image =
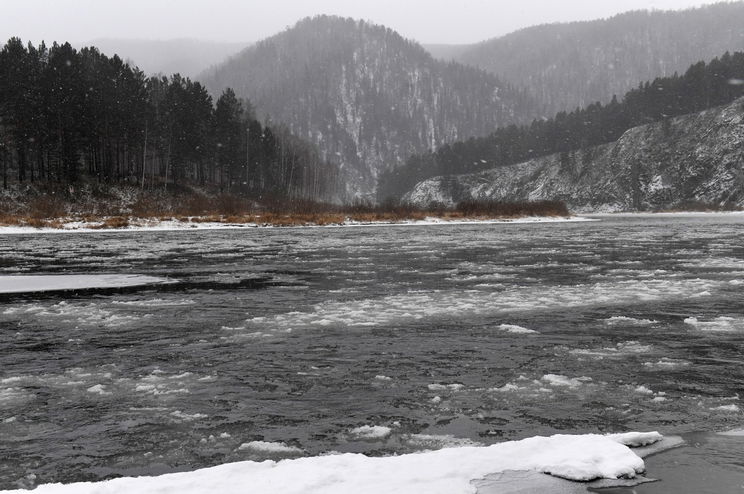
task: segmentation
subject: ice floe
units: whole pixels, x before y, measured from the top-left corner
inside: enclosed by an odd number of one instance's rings
[[[22,293],[99,288],[115,288],[170,283],[175,281],[166,278],[133,274],[87,274],[85,275],[20,275],[0,276],[0,293]]]
[[[522,327],[517,325],[506,324],[502,324],[498,326],[498,330],[504,331],[509,333],[520,334],[539,334],[539,332],[534,330]]]
[[[358,439],[366,440],[383,439],[391,435],[392,429],[386,426],[375,426],[365,425],[360,427],[352,428],[349,432],[352,437]]]
[[[581,357],[588,357],[593,359],[600,360],[607,358],[618,358],[636,354],[650,353],[653,348],[651,345],[645,345],[637,341],[627,341],[618,343],[613,347],[606,347],[594,349],[572,349],[568,353]]]
[[[241,444],[237,449],[241,451],[247,451],[255,453],[275,454],[284,455],[290,454],[291,455],[298,455],[303,454],[303,450],[295,446],[288,445],[282,442],[251,441],[251,442]]]
[[[657,324],[657,321],[652,320],[648,319],[639,319],[631,317],[623,316],[615,316],[604,320],[605,324],[612,326],[616,326],[620,325],[625,326],[647,326]]]
[[[388,457],[371,457],[352,453],[278,461],[238,462],[194,471],[169,474],[155,477],[121,478],[97,483],[51,484],[38,486],[34,492],[38,494],[87,494],[105,492],[109,494],[169,494],[244,493],[248,485],[252,494],[348,494],[378,494],[384,492],[404,492],[434,494],[472,494],[474,488],[472,482],[491,474],[507,471],[536,471],[571,480],[586,481],[601,478],[634,478],[645,470],[644,460],[629,447],[646,445],[661,441],[659,433],[627,433],[611,435],[556,435],[549,437],[536,437],[484,447],[467,446]],[[282,443],[255,441],[240,445],[239,450],[262,453],[300,454],[302,450]]]

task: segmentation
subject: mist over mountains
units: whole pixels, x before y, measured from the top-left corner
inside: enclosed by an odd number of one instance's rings
[[[80,102],[95,96],[123,104],[117,94],[129,73],[144,86],[189,86],[194,75],[205,88],[204,106],[220,101],[228,87],[232,107],[231,122],[230,140],[213,134],[201,144],[192,138],[181,144],[203,164],[224,156],[227,140],[232,148],[229,168],[245,187],[238,193],[267,193],[272,172],[274,164],[259,157],[272,155],[280,165],[278,176],[294,180],[300,173],[313,191],[332,189],[334,200],[352,202],[360,199],[371,202],[398,198],[426,178],[478,172],[556,153],[575,152],[618,139],[628,128],[727,104],[744,83],[739,64],[744,47],[744,2],[730,2],[682,11],[635,11],[600,20],[535,26],[473,45],[429,45],[425,47],[384,26],[333,16],[308,17],[282,32],[254,44],[206,42],[188,39],[161,41],[100,39],[92,42],[98,49],[81,49],[78,53],[119,55],[107,61],[123,70],[106,82],[106,94],[98,96],[96,87],[79,83],[85,77],[72,70],[64,83],[73,87]],[[19,104],[0,109],[15,114],[39,114],[39,103],[57,90],[39,75],[62,46],[73,60],[75,52],[69,45],[23,47],[12,42],[0,58],[10,69],[4,82],[8,89],[0,97]],[[153,128],[142,119],[126,146],[145,163],[152,150]],[[21,183],[26,163],[26,144],[4,153],[3,177],[16,172]],[[274,150],[274,133],[273,128],[288,140],[307,141],[307,151],[293,156]],[[4,141],[25,143],[31,130],[7,117]],[[39,102],[16,91],[21,80],[36,81]],[[174,118],[179,99],[171,96],[165,112],[150,108],[162,122]],[[309,173],[321,162],[337,171],[325,175]],[[71,154],[65,159],[79,165],[89,158]],[[146,78],[148,74],[171,74],[183,76]],[[195,163],[174,163],[168,166],[187,168]],[[143,69],[129,71],[122,60]],[[333,183],[321,183],[320,175],[332,177]],[[130,159],[129,168],[147,168]],[[161,178],[166,182],[176,176],[165,173]],[[163,141],[168,157],[173,146]],[[211,126],[206,120],[193,125]]]
[[[193,78],[210,67],[220,63],[250,44],[249,42],[241,43],[218,42],[192,39],[150,40],[100,38],[84,43],[83,46],[96,46],[100,51],[111,55],[116,54],[121,58],[137,66],[148,75],[159,74],[171,74],[178,73],[184,76]]]
[[[385,169],[401,165],[410,154],[434,149],[444,143],[486,134],[499,126],[528,121],[537,116],[537,103],[523,91],[510,87],[485,71],[455,63],[436,60],[421,46],[384,27],[350,19],[322,16],[303,20],[292,28],[258,43],[200,78],[215,95],[225,87],[233,87],[238,96],[250,99],[259,116],[265,115],[288,126],[292,132],[317,144],[326,157],[338,161],[347,173],[349,194],[373,198],[378,175]]]
[[[635,11],[600,20],[535,26],[473,45],[427,45],[434,56],[482,68],[498,76],[501,80],[526,90],[544,105],[540,108],[548,117],[560,111],[570,111],[597,102],[608,103],[614,95],[620,96],[642,82],[684,71],[691,65],[702,60],[707,61],[728,51],[744,50],[744,2],[735,2],[679,11]]]

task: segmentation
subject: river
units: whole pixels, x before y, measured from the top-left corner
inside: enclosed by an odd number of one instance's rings
[[[548,434],[651,430],[688,437],[744,427],[740,400],[744,379],[744,215],[627,215],[575,223],[397,226],[0,235],[0,275],[147,275],[169,283],[63,292],[3,294],[0,303],[0,489],[190,470],[234,461],[289,458],[335,452],[387,455],[468,444],[487,444]],[[744,472],[731,447],[706,452],[709,461],[735,476]]]

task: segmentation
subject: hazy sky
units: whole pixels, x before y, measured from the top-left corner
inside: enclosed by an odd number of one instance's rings
[[[391,27],[407,37],[426,43],[470,43],[501,35],[520,28],[542,23],[565,21],[595,19],[634,9],[679,9],[715,2],[702,0],[210,0],[0,0],[0,40],[15,36],[36,42],[40,40],[82,42],[104,37],[149,39],[196,38],[220,41],[255,41],[280,31],[304,17],[319,14],[334,14],[369,20]]]

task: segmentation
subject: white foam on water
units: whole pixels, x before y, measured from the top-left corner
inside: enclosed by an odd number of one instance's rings
[[[620,358],[638,354],[649,353],[654,349],[651,345],[644,345],[637,341],[628,341],[619,343],[614,347],[608,347],[593,349],[573,349],[569,351],[570,354],[581,357],[587,357],[597,360],[601,360],[607,358]]]
[[[22,388],[14,387],[6,387],[4,388],[0,388],[0,409],[9,408],[23,404],[34,399],[36,395]]]
[[[644,460],[628,447],[658,442],[662,439],[658,433],[629,433],[609,436],[591,434],[574,436],[558,435],[507,442],[485,447],[468,446],[387,457],[370,457],[352,453],[280,461],[240,462],[188,472],[175,473],[156,477],[121,478],[98,483],[52,484],[37,487],[35,494],[85,494],[105,492],[109,494],[137,493],[180,494],[242,494],[248,485],[252,494],[375,494],[391,492],[418,492],[430,494],[473,494],[473,481],[492,474],[508,471],[537,471],[572,480],[585,481],[601,478],[633,478],[645,470]],[[241,445],[240,449],[257,453],[302,454],[300,449],[284,444],[255,441]]]
[[[427,385],[427,388],[431,391],[448,391],[455,392],[463,390],[466,387],[462,384],[456,383],[447,384],[437,383]]]
[[[710,291],[724,284],[720,281],[696,279],[686,280],[649,279],[580,285],[572,285],[552,287],[526,287],[500,292],[477,290],[454,290],[414,291],[377,298],[343,301],[330,301],[315,305],[313,309],[307,312],[295,311],[268,317],[256,317],[247,320],[244,329],[254,332],[281,331],[333,326],[338,327],[370,327],[411,322],[434,318],[458,318],[485,315],[495,315],[503,312],[545,310],[585,306],[627,304],[648,301],[690,298],[703,291]]]
[[[717,411],[735,413],[739,413],[741,410],[739,406],[735,404],[731,404],[729,405],[723,405],[711,408],[709,409],[712,411]]]
[[[647,319],[640,319],[624,316],[614,316],[604,320],[605,324],[611,326],[615,326],[619,325],[626,326],[647,326],[659,323],[653,320]]]
[[[112,328],[128,325],[150,316],[149,315],[139,316],[128,314],[119,314],[111,310],[106,309],[95,303],[84,303],[63,301],[52,305],[32,304],[20,304],[9,307],[3,311],[4,315],[16,316],[20,315],[49,320],[59,320],[79,327],[102,326]]]
[[[691,362],[685,360],[677,359],[673,359],[666,357],[662,357],[661,359],[655,362],[644,362],[643,365],[645,368],[653,370],[671,370],[691,365]]]
[[[701,321],[694,317],[689,317],[684,320],[684,323],[694,327],[700,331],[709,332],[739,332],[744,331],[744,318],[721,317],[708,321]]]
[[[300,455],[304,453],[302,449],[298,447],[285,444],[286,443],[280,442],[253,441],[241,444],[237,449],[241,451],[247,451],[257,453],[287,455]]]
[[[170,413],[171,416],[175,418],[185,422],[194,421],[206,418],[208,418],[208,415],[200,413],[195,413],[191,414],[183,412],[179,410],[177,410]]]
[[[113,301],[112,305],[136,306],[147,307],[159,307],[182,306],[194,305],[196,302],[190,299],[178,299],[170,300],[155,298],[157,299],[127,301]]]
[[[365,440],[370,440],[383,439],[391,435],[392,429],[386,426],[372,425],[362,425],[364,426],[357,427],[350,430],[349,433],[353,438]]]
[[[492,392],[517,395],[523,398],[541,399],[551,398],[557,393],[583,393],[597,389],[604,384],[594,382],[592,378],[586,376],[572,377],[556,374],[546,374],[538,379],[531,379],[521,375],[515,380],[507,383],[500,387],[488,389]]]

